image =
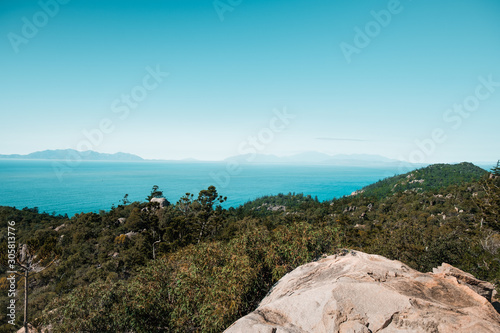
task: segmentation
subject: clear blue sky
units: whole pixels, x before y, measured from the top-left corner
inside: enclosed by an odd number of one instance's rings
[[[169,159],[194,158],[212,160],[221,159],[255,147],[262,153],[285,155],[311,150],[334,154],[356,153],[376,154],[419,162],[497,161],[500,154],[500,0],[391,1],[261,0],[219,0],[108,1],[104,0],[40,1],[2,0],[0,4],[0,92],[0,154],[25,153],[46,149],[89,148],[101,152],[130,152],[146,158]],[[275,111],[285,109],[295,117],[285,124],[275,119]],[[122,98],[134,92],[136,100],[127,106]],[[158,70],[162,73],[156,82],[149,72]],[[93,144],[84,136],[84,130],[92,134]]]

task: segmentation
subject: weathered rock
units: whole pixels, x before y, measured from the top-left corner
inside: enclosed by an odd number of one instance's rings
[[[500,332],[500,317],[491,304],[482,294],[488,296],[489,285],[449,265],[444,265],[437,269],[435,273],[421,273],[412,269],[398,261],[393,261],[380,256],[351,251],[344,255],[329,256],[319,261],[301,266],[282,278],[263,300],[255,311],[237,321],[225,331],[229,333],[246,332],[278,333],[329,332],[345,333],[350,332],[368,333],[373,332],[388,333],[397,332],[418,333],[431,332],[436,333],[459,332],[463,333]]]
[[[54,229],[57,233],[58,232],[62,229],[66,227],[66,224],[63,224],[59,226]]]
[[[159,207],[162,208],[166,207],[167,205],[168,207],[168,202],[166,198],[152,198],[149,202],[156,203],[154,202],[159,203]]]
[[[122,217],[117,219],[117,223],[122,224],[124,224],[126,222],[126,218]]]
[[[438,267],[433,269],[433,274],[441,276],[446,278],[449,277],[455,278],[458,282],[458,283],[463,284],[470,288],[480,295],[486,298],[490,303],[495,295],[496,295],[496,291],[494,285],[490,283],[476,279],[472,274],[467,273],[448,264],[444,263]]]
[[[125,236],[130,239],[131,239],[139,233],[131,231],[125,234]]]

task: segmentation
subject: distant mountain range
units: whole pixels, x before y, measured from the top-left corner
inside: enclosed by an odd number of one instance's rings
[[[88,151],[80,152],[73,149],[66,149],[62,150],[48,150],[40,151],[32,153],[25,155],[14,154],[10,155],[0,155],[0,159],[19,159],[40,160],[38,159],[57,160],[74,159],[75,156],[80,156],[82,160],[95,161],[141,161],[145,160],[136,155],[125,153],[120,152],[112,154],[104,153],[100,153],[93,151]]]
[[[401,162],[401,161],[384,157],[379,155],[361,154],[355,154],[349,155],[345,154],[333,155],[311,151],[288,156],[279,157],[275,155],[263,154],[252,154],[240,155],[227,158],[220,162],[236,162],[240,164],[281,164],[320,165],[357,166],[368,166],[372,167],[381,166],[394,165]],[[9,155],[0,155],[0,159],[15,159],[38,160],[42,159],[51,160],[64,160],[68,158],[74,159],[76,155],[80,156],[82,160],[95,161],[149,161],[136,155],[120,152],[112,154],[89,151],[80,152],[72,149],[66,149],[62,150],[48,150],[40,151],[24,155],[15,154]],[[153,160],[177,163],[202,163],[207,161],[198,160],[191,158],[180,160]]]
[[[345,155],[347,154],[332,155],[316,152],[306,152],[289,156],[279,157],[275,155],[257,154],[252,154],[240,155],[227,158],[225,161],[230,162],[236,162],[242,164],[310,164],[329,165],[352,166],[372,166],[394,164],[401,163],[401,161],[384,157],[379,155],[359,154]]]

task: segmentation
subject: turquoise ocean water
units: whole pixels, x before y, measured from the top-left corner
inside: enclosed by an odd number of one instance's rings
[[[174,203],[187,192],[196,194],[211,185],[215,186],[220,194],[229,198],[224,207],[236,206],[265,195],[294,192],[317,196],[321,201],[341,197],[379,180],[399,173],[398,167],[373,168],[308,165],[304,166],[278,165],[241,165],[239,173],[229,176],[226,163],[118,162],[82,162],[73,167],[51,161],[39,160],[0,160],[0,206],[29,207],[38,207],[41,212],[72,215],[83,212],[97,212],[101,210],[109,210],[112,205],[118,205],[125,194],[129,194],[130,201],[143,201],[150,192],[153,185],[158,185],[170,202]]]

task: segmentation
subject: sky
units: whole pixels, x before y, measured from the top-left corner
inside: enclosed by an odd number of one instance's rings
[[[463,1],[459,0],[344,1],[324,0],[159,0],[155,1],[65,0],[1,0],[0,10],[0,154],[23,154],[48,149],[89,149],[104,153],[129,152],[150,159],[185,159],[219,160],[231,156],[252,152],[282,156],[309,151],[337,154],[375,154],[417,163],[495,161],[500,158],[500,111],[500,2],[496,0]]]

